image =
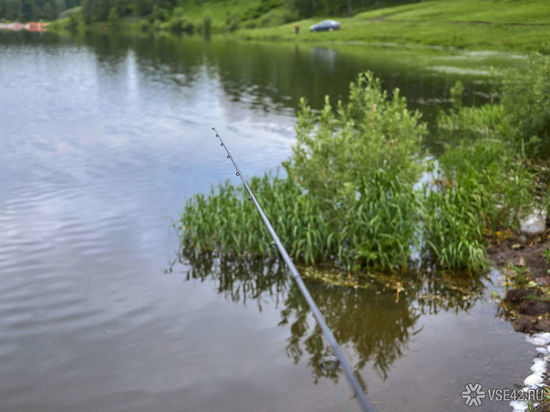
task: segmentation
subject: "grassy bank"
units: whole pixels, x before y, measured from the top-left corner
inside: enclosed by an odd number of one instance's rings
[[[215,34],[249,40],[299,42],[318,44],[364,44],[439,47],[474,50],[537,51],[545,53],[550,51],[550,2],[543,0],[434,0],[361,12],[350,17],[336,16],[318,16],[300,20],[298,10],[291,8],[291,3],[280,0],[243,0],[225,1],[212,0],[208,1],[189,1],[169,9],[155,8],[142,15],[130,8],[118,11],[114,7],[106,18],[89,19],[83,10],[51,25],[52,31],[67,28],[72,30],[109,29],[149,33],[161,32]],[[340,20],[342,29],[332,32],[311,33],[308,28],[326,17]],[[300,34],[295,34],[295,25],[301,26]]]
[[[309,32],[309,26],[317,22],[323,17],[313,18],[275,27],[250,30],[241,30],[236,34],[243,39],[312,42],[345,42],[390,43],[402,45],[415,45],[436,46],[478,50],[548,51],[548,39],[550,39],[550,2],[543,0],[512,1],[492,0],[436,0],[366,12],[348,18],[338,18],[342,25],[341,31],[314,33]],[[297,23],[301,28],[300,34],[296,35],[293,30]]]

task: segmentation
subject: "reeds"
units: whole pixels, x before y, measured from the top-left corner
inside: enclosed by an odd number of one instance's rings
[[[250,185],[265,212],[293,259],[311,265],[328,264],[349,270],[367,266],[388,268],[403,267],[407,265],[410,243],[414,242],[415,220],[412,215],[416,213],[416,195],[412,190],[407,191],[400,179],[391,179],[380,171],[372,182],[365,182],[358,199],[347,207],[337,210],[323,208],[323,201],[300,188],[294,180],[270,175],[251,178]],[[272,255],[276,253],[269,236],[252,203],[243,189],[224,183],[207,196],[197,195],[186,204],[181,222],[182,238],[186,245],[202,252],[221,251],[226,254],[255,257]]]

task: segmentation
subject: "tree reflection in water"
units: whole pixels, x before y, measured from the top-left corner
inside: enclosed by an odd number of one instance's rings
[[[382,379],[386,379],[395,360],[403,356],[408,344],[423,328],[416,324],[422,315],[436,314],[440,311],[468,311],[482,296],[484,285],[482,277],[436,274],[428,272],[400,276],[387,276],[373,277],[359,288],[334,285],[306,278],[305,281],[314,299],[339,343],[348,351],[352,352],[356,371],[360,370],[370,362]],[[228,300],[249,304],[252,300],[262,312],[262,303],[271,300],[280,311],[281,320],[278,325],[289,325],[290,335],[287,341],[286,354],[296,363],[306,356],[316,383],[323,375],[337,381],[341,378],[338,371],[325,371],[321,366],[321,361],[328,348],[320,329],[316,324],[305,301],[288,275],[285,267],[278,258],[260,259],[237,259],[229,256],[210,253],[199,253],[184,248],[175,262],[184,265],[186,280],[214,280],[217,285],[217,291]],[[396,279],[404,286],[404,290],[396,300]]]

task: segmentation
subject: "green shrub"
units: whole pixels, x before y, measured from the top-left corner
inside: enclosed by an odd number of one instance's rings
[[[522,68],[510,72],[503,82],[501,101],[505,112],[505,119],[518,146],[524,145],[528,153],[535,155],[543,154],[548,155],[550,151],[550,56],[545,56],[538,54],[533,54]]]
[[[296,129],[296,142],[291,158],[283,164],[288,174],[307,190],[320,198],[331,199],[335,197],[341,201],[353,196],[364,180],[369,181],[379,169],[412,184],[416,182],[422,169],[421,139],[426,133],[426,125],[420,122],[420,113],[407,110],[405,98],[401,97],[397,88],[391,97],[381,88],[380,81],[370,73],[359,74],[357,81],[350,85],[349,101],[346,105],[339,101],[336,108],[332,108],[327,95],[323,111],[317,116],[302,99]],[[335,207],[341,206],[335,203]]]
[[[168,23],[168,29],[175,33],[182,33],[184,32],[192,34],[194,31],[194,24],[189,21],[182,15],[176,15],[171,18]]]

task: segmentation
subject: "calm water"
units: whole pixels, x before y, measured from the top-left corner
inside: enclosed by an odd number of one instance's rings
[[[325,349],[309,313],[276,264],[260,266],[251,263],[219,261],[208,257],[185,263],[177,262],[177,234],[173,227],[187,197],[235,175],[209,130],[216,125],[248,175],[275,168],[289,154],[293,139],[294,109],[303,94],[318,108],[325,93],[345,97],[347,85],[358,71],[370,68],[383,78],[388,89],[397,86],[429,120],[457,77],[467,82],[467,104],[486,100],[489,87],[483,74],[456,69],[455,75],[443,74],[442,63],[433,69],[411,71],[410,53],[396,56],[393,50],[341,51],[307,47],[247,44],[217,40],[137,39],[97,36],[68,39],[49,34],[0,33],[0,411],[311,411],[356,410],[356,405],[342,376],[325,376],[317,364]],[[494,287],[487,282],[439,280],[411,280],[396,303],[393,287],[373,284],[364,289],[349,289],[308,282],[315,298],[366,386],[370,400],[380,410],[466,410],[459,395],[468,381],[498,388],[520,384],[528,374],[535,349],[496,316],[496,306],[487,297]],[[508,405],[485,403],[483,410],[503,410]],[[448,64],[464,56],[439,56]],[[465,289],[475,291],[470,297],[460,292]]]

